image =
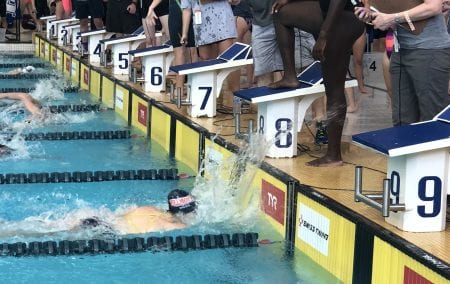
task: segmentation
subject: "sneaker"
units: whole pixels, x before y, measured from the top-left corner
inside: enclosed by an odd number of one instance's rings
[[[326,125],[323,124],[323,122],[317,122],[316,125],[316,132],[315,139],[314,143],[317,145],[324,145],[328,144],[328,135]]]

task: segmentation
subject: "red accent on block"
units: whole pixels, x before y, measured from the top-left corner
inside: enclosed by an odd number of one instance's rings
[[[404,268],[404,279],[403,283],[406,284],[432,284],[432,282],[422,276],[413,270],[406,266]]]
[[[138,103],[138,122],[144,126],[147,126],[147,116],[148,110],[147,106],[143,105],[142,103]]]
[[[284,225],[285,219],[285,193],[281,190],[270,183],[262,179],[262,197],[261,195],[262,201],[262,211],[266,213],[266,214],[270,216],[282,225]]]
[[[84,75],[83,73],[84,77],[84,83],[88,85],[89,83],[89,71],[88,69],[84,69]]]
[[[66,71],[70,72],[71,70],[71,62],[70,58],[66,57],[66,62],[65,67],[66,65]]]

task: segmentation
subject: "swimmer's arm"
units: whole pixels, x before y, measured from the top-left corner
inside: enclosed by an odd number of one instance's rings
[[[41,110],[38,102],[32,98],[29,94],[25,93],[0,93],[0,99],[5,99],[20,100],[28,111],[33,114],[40,114]]]

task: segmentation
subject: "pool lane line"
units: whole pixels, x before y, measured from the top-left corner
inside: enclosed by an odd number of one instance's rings
[[[0,92],[5,93],[18,92],[22,92],[29,93],[35,90],[35,88],[0,88]],[[81,88],[77,87],[64,87],[62,91],[66,93],[72,93],[79,92]]]
[[[9,53],[11,52],[6,53],[0,52],[0,58],[4,57],[7,58],[24,58],[22,59],[29,58],[37,58],[35,54],[33,53],[23,53],[25,54],[17,53]]]
[[[0,63],[0,68],[17,68],[21,67],[32,66],[36,68],[52,67],[50,66],[52,65],[45,63]]]
[[[41,132],[21,134],[20,135],[24,140],[29,141],[39,141],[46,140],[50,141],[61,140],[104,140],[127,139],[135,138],[139,136],[131,135],[130,130],[108,130],[104,131],[75,131],[53,132]],[[16,132],[0,132],[0,135],[4,140],[9,141],[13,139],[17,134]]]
[[[208,249],[231,248],[250,248],[259,246],[258,239],[258,233],[252,232],[247,233],[219,234],[215,235],[209,234],[205,235],[177,236],[149,237],[146,239],[141,237],[116,239],[112,238],[103,239],[81,240],[63,240],[58,242],[54,241],[33,241],[28,243],[22,242],[0,244],[0,256],[13,256],[17,257],[26,256],[51,256],[64,255],[69,256],[91,254],[89,255],[123,253],[151,252],[174,251],[192,251]]]
[[[0,74],[0,79],[45,79],[54,78],[58,77],[54,74],[42,73],[27,73],[25,74],[17,74],[13,75],[5,74]]]
[[[136,169],[125,170],[85,171],[63,172],[51,172],[29,173],[12,173],[0,174],[0,184],[26,184],[49,183],[75,183],[96,182],[113,181],[136,180],[178,180],[180,177],[176,168],[170,168],[168,169],[142,169],[134,170]]]

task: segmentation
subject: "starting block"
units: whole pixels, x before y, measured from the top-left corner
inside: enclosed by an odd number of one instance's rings
[[[129,63],[129,77],[132,82],[143,81],[144,85],[144,92],[160,92],[166,90],[166,77],[171,63],[174,57],[172,45],[165,44],[160,46],[138,49],[129,51],[129,60],[131,63],[133,58],[142,58],[142,79],[137,78],[135,69]]]
[[[362,193],[362,167],[357,167],[355,179],[355,200],[363,202],[381,211],[387,222],[405,231],[420,232],[445,231],[446,220],[447,200],[449,182],[450,150],[450,105],[432,120],[409,125],[395,127],[354,135],[353,139],[354,143],[386,155],[388,159],[387,177],[384,181],[383,194],[366,195]]]
[[[78,25],[79,27],[79,21],[77,20],[67,23],[57,25],[58,36],[57,41],[58,45],[61,46],[65,45],[65,41],[66,43],[68,39],[72,39],[71,38],[72,27]]]
[[[65,46],[74,45],[78,42],[80,38],[79,36],[80,28],[80,24],[78,23],[73,23],[75,24],[70,24],[63,27],[63,29],[62,44]],[[72,48],[72,50],[76,51],[77,49]],[[60,40],[58,38],[58,45]]]
[[[306,68],[298,77],[301,86],[297,88],[286,88],[274,89],[267,87],[260,87],[243,90],[234,93],[234,96],[258,105],[258,132],[265,135],[266,141],[274,141],[267,154],[268,157],[276,158],[287,157],[293,157],[297,155],[297,132],[300,132],[306,112],[314,100],[325,95],[325,87],[323,83],[322,72],[320,61],[316,61]],[[357,86],[356,80],[347,80],[345,84],[345,88]],[[240,122],[236,122],[238,126]]]
[[[237,70],[243,66],[253,64],[253,60],[251,57],[251,48],[249,45],[236,42],[215,59],[202,61],[199,62],[169,67],[171,70],[181,75],[188,75],[188,97],[186,103],[188,106],[188,114],[192,117],[198,117],[203,116],[214,117],[216,114],[216,102],[221,90],[223,82],[230,73]]]
[[[108,65],[107,54],[106,56],[108,47],[111,47],[111,56],[113,68],[112,74],[119,75],[128,74],[129,62],[128,58],[128,54],[129,50],[136,49],[137,46],[145,41],[146,37],[143,28],[141,27],[132,34],[120,37],[113,38],[100,40],[100,64],[105,67]]]
[[[51,40],[52,40],[56,38],[58,42],[58,44],[62,45],[63,43],[63,38],[66,31],[63,27],[69,24],[78,23],[79,21],[78,19],[74,18],[70,18],[68,19],[49,21],[51,28],[51,34],[47,33],[47,38]]]
[[[100,63],[101,59],[100,48],[101,48],[100,43],[101,40],[106,39],[111,37],[115,34],[113,33],[107,32],[106,29],[100,29],[102,30],[97,30],[85,32],[80,33],[79,36],[81,40],[81,37],[87,37],[88,39],[88,51],[87,51],[89,58],[89,63],[93,64],[94,63]],[[77,47],[80,53],[82,53],[83,49],[79,44]]]

